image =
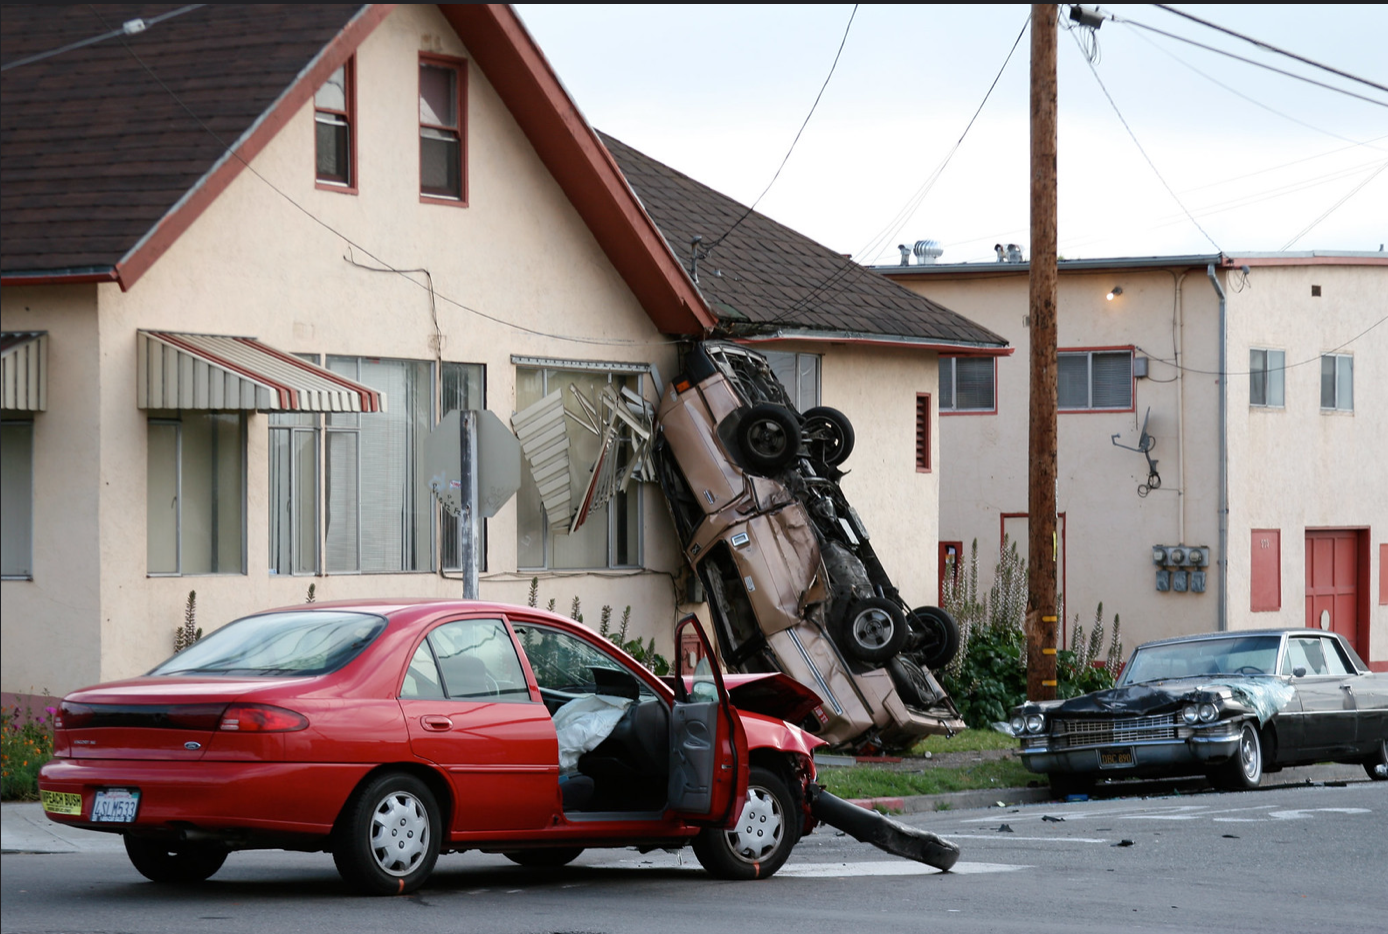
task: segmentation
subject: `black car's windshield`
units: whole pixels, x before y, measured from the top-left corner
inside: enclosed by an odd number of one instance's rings
[[[217,630],[152,670],[150,675],[279,676],[321,675],[337,670],[352,660],[386,628],[386,619],[373,614],[327,610],[305,610],[264,614],[241,619]]]
[[[1264,635],[1225,638],[1143,646],[1135,652],[1120,681],[1121,685],[1171,679],[1226,674],[1256,675],[1275,673],[1280,636]]]

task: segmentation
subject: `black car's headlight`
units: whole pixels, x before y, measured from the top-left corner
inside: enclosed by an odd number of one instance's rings
[[[1013,716],[1009,722],[1009,726],[1014,736],[1021,736],[1025,731],[1026,722],[1024,717],[1019,714]]]
[[[1214,704],[1208,703],[1203,703],[1199,705],[1198,713],[1199,721],[1207,723],[1216,719],[1218,715],[1218,711]]]
[[[1044,727],[1044,717],[1040,714],[1030,714],[1025,719],[1025,726],[1028,733],[1041,733]]]
[[[1198,721],[1199,715],[1198,708],[1194,705],[1187,705],[1182,708],[1181,712],[1182,720],[1187,724],[1193,725]]]

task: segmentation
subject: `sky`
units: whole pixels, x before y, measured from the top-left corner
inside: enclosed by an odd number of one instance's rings
[[[860,5],[758,6],[559,6],[520,4],[518,12],[591,125],[747,205],[756,200],[778,169],[844,43],[835,71],[784,168],[757,210],[863,263],[897,263],[899,244],[934,238],[944,247],[940,262],[992,261],[997,242],[1029,245],[1029,34],[1022,38],[971,130],[945,164],[1029,17],[1029,5]],[[1318,250],[1378,250],[1388,236],[1388,94],[1272,53],[1149,5],[1123,5],[1103,10],[1372,98],[1370,102],[1290,78],[1114,20],[1098,29],[1098,58],[1092,69],[1078,43],[1080,30],[1059,32],[1059,254],[1068,258]],[[1182,5],[1188,13],[1388,87],[1388,5]]]

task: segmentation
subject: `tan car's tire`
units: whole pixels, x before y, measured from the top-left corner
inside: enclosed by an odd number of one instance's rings
[[[922,642],[912,651],[928,669],[938,670],[949,664],[958,652],[960,637],[958,626],[954,619],[943,609],[930,606],[921,606],[912,610],[913,621],[922,636]]]
[[[778,473],[790,464],[799,453],[801,438],[799,425],[794,415],[785,407],[770,403],[762,403],[754,406],[743,415],[736,429],[736,436],[744,459],[751,470],[764,475]]]
[[[804,444],[811,457],[830,467],[836,467],[847,460],[855,445],[855,434],[850,421],[841,411],[828,406],[818,406],[804,412]]]
[[[891,601],[883,598],[874,597],[856,601],[838,624],[838,641],[844,652],[855,659],[871,664],[880,664],[896,656],[905,645],[909,632],[905,616],[900,607]]]

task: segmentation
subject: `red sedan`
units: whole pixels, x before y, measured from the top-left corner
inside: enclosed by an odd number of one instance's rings
[[[156,882],[195,882],[215,874],[233,849],[274,848],[331,852],[341,875],[356,890],[376,894],[408,893],[425,883],[440,853],[473,849],[500,853],[525,866],[559,866],[589,847],[677,847],[689,844],[710,874],[727,879],[767,878],[782,865],[800,836],[814,827],[812,749],[822,742],[776,717],[733,707],[720,673],[705,662],[664,682],[603,638],[574,622],[539,610],[475,602],[404,600],[300,606],[250,616],[223,627],[142,677],[78,690],[61,702],[54,758],[39,775],[43,805],[51,820],[122,835],[134,868]],[[819,700],[778,675],[785,685],[749,678],[744,705],[800,717]],[[695,631],[711,659],[705,636],[692,616],[680,624]]]

